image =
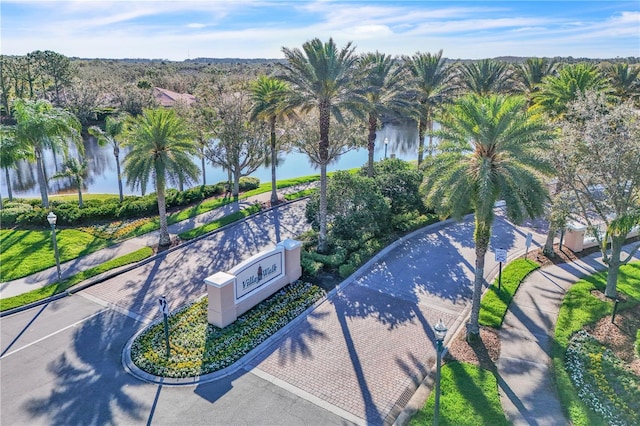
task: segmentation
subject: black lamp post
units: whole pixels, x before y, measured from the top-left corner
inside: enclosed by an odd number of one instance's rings
[[[55,227],[57,219],[57,216],[51,211],[47,216],[47,220],[51,226],[52,232],[53,245],[56,263],[58,280],[59,282],[61,279],[61,271],[60,267],[59,254],[57,244],[57,239]]]
[[[387,159],[387,152],[388,142],[389,142],[388,138],[385,138],[384,141],[385,150],[384,154],[384,158]]]
[[[439,423],[440,388],[441,374],[441,362],[443,350],[443,342],[446,336],[448,329],[441,318],[434,327],[434,332],[436,340],[437,346],[436,376],[436,389],[435,400],[434,423],[437,426]]]

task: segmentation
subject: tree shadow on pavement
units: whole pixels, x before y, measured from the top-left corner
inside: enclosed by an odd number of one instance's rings
[[[132,395],[131,389],[142,384],[124,371],[120,361],[122,348],[137,326],[134,320],[113,311],[106,311],[86,321],[75,333],[73,345],[58,358],[47,365],[47,373],[53,380],[53,388],[49,396],[31,399],[25,403],[25,408],[32,416],[44,418],[46,423],[64,425],[71,424],[98,425],[143,422],[149,406]]]

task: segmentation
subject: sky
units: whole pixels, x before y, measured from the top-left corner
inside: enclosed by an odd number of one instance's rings
[[[404,1],[260,0],[157,1],[135,0],[99,1],[95,0],[67,1],[0,0],[0,54],[21,55],[37,50],[51,50],[70,57],[93,58],[143,58],[181,61],[200,57],[217,58],[283,58],[282,47],[300,48],[304,42],[316,38],[327,41],[331,36],[340,48],[351,41],[359,53],[377,51],[396,55],[443,51],[443,56],[453,59],[477,59],[504,56],[563,56],[605,58],[640,56],[640,1],[451,1],[409,0]]]

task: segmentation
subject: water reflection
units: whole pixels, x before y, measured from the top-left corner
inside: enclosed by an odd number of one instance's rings
[[[85,178],[83,193],[118,193],[116,165],[111,145],[100,146],[92,135],[84,139],[85,159],[88,164],[88,172]],[[417,160],[418,133],[415,123],[385,124],[377,133],[376,141],[375,160],[384,158],[384,140],[388,138],[387,155],[406,160]],[[14,197],[40,197],[35,164],[23,162],[9,172]],[[78,191],[70,179],[50,179],[60,168],[63,161],[62,155],[55,155],[50,151],[46,151],[43,156],[48,184],[49,194],[74,194]],[[305,154],[297,153],[283,154],[284,161],[278,166],[277,172],[278,180],[318,173]],[[367,149],[358,149],[342,155],[337,162],[328,167],[329,171],[359,167],[367,162]],[[213,166],[207,162],[206,171],[207,185],[227,180],[227,174],[221,168]],[[270,181],[271,167],[262,167],[252,174],[263,182]],[[8,194],[5,173],[0,173],[0,192],[4,199]],[[123,190],[125,195],[140,194],[139,190],[134,192],[123,180]],[[70,147],[70,155],[77,156],[76,148]],[[152,183],[147,188],[146,193],[153,192]],[[126,154],[124,149],[120,156],[121,162]],[[200,159],[194,159],[195,163],[201,165]],[[195,185],[202,184],[200,179]]]

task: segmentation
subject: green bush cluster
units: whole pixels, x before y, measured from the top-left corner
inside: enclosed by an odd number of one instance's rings
[[[323,269],[332,272],[336,272],[343,278],[350,275],[398,235],[435,223],[438,219],[436,215],[427,211],[419,195],[419,187],[422,180],[422,173],[410,163],[396,159],[387,159],[374,164],[374,177],[366,176],[366,167],[351,173],[343,171],[337,171],[329,178],[327,190],[328,236],[331,252],[324,254],[315,253],[316,240],[314,235],[303,236],[307,241],[303,254],[302,265],[304,273],[309,277],[316,277]],[[314,192],[307,206],[306,217],[316,232],[319,227],[319,194]]]
[[[101,200],[85,200],[81,209],[76,201],[63,201],[51,200],[49,209],[42,208],[40,200],[24,200],[6,203],[4,208],[0,210],[0,221],[4,227],[23,226],[35,226],[40,227],[46,223],[46,216],[52,209],[58,217],[57,224],[63,226],[76,225],[95,222],[139,218],[158,214],[156,193],[143,196],[126,196],[121,204],[116,196]],[[197,203],[208,198],[224,194],[227,189],[227,183],[221,182],[214,185],[204,185],[181,191],[170,189],[166,191],[166,198],[167,208],[181,207]],[[260,184],[259,179],[251,177],[242,177],[240,181],[240,190],[243,192],[257,188]]]

